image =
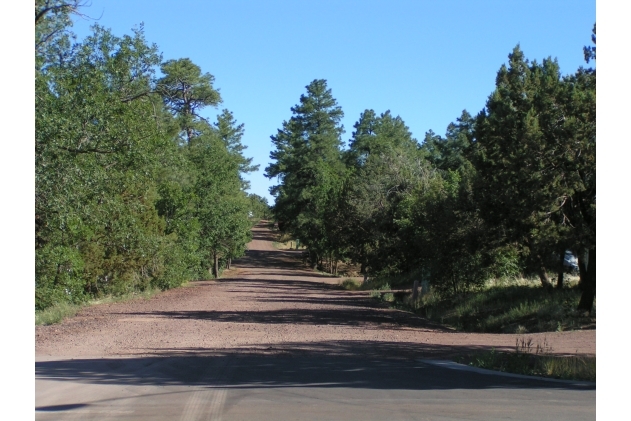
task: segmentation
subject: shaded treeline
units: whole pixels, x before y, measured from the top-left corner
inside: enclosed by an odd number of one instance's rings
[[[186,58],[163,61],[157,46],[145,41],[142,25],[130,35],[116,36],[106,29],[95,25],[90,36],[78,42],[70,31],[72,13],[80,13],[81,3],[75,0],[37,0],[35,4],[36,53],[36,127],[35,136],[36,182],[35,191],[36,309],[42,309],[59,302],[80,302],[92,297],[155,288],[165,289],[179,285],[186,280],[216,276],[235,257],[241,256],[250,237],[251,217],[263,216],[268,205],[263,198],[244,193],[248,185],[241,175],[256,169],[244,155],[241,140],[244,129],[226,109],[212,123],[199,116],[203,107],[217,107],[221,102],[220,94],[213,86],[213,77]]]
[[[343,113],[324,80],[313,80],[292,111],[293,115],[271,138],[276,149],[270,155],[272,162],[266,169],[266,176],[280,182],[269,190],[277,198],[273,210],[281,228],[308,247],[310,264],[335,273],[338,261],[350,261],[360,265],[363,276],[428,280],[439,293],[450,295],[472,290],[491,277],[506,277],[521,274],[537,274],[546,289],[554,286],[547,273],[557,273],[557,286],[563,287],[563,254],[569,248],[579,257],[582,298],[578,308],[591,310],[595,296],[596,168],[596,69],[580,67],[574,74],[562,76],[556,59],[528,62],[518,45],[497,73],[495,90],[489,95],[485,108],[474,117],[465,110],[441,137],[430,130],[419,143],[400,117],[367,109],[359,117],[347,147],[343,149],[341,120]],[[585,48],[585,60],[595,60],[595,46]],[[592,38],[595,45],[595,25]]]

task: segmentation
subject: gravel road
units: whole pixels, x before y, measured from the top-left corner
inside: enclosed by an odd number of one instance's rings
[[[554,353],[596,355],[596,330],[523,335],[454,333],[408,313],[388,308],[369,298],[367,292],[349,292],[335,288],[340,280],[305,268],[298,260],[296,251],[282,251],[274,249],[272,232],[261,226],[254,228],[254,239],[248,246],[247,256],[235,262],[223,279],[193,282],[186,287],[164,292],[149,299],[92,306],[58,325],[36,327],[36,359],[154,355],[225,352],[246,353],[312,353],[373,354],[386,357],[448,358],[460,352],[484,349],[513,349],[517,339],[532,338],[534,344],[546,340]]]

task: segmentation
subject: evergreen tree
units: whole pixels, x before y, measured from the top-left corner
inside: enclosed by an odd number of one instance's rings
[[[157,83],[157,90],[162,96],[165,104],[178,119],[182,129],[186,134],[186,141],[190,142],[196,132],[196,124],[201,118],[197,111],[207,106],[215,106],[222,102],[219,92],[213,88],[214,77],[209,73],[202,74],[201,69],[188,58],[175,60],[169,60],[161,65],[161,70],[164,75]]]
[[[595,76],[592,83],[584,70],[579,70],[577,76],[562,79],[556,61],[547,59],[541,64],[534,62],[530,65],[517,46],[509,57],[509,67],[502,66],[496,79],[496,89],[489,98],[485,109],[477,116],[474,134],[475,147],[473,157],[479,177],[476,190],[479,196],[484,218],[494,231],[498,243],[519,243],[526,247],[544,286],[551,287],[546,271],[550,254],[558,254],[568,248],[575,250],[595,249],[595,239],[589,232],[595,233],[595,220],[592,216],[595,211],[595,141]]]
[[[344,131],[340,123],[343,113],[328,88],[325,80],[315,80],[306,87],[308,93],[301,95],[299,104],[291,108],[293,115],[271,139],[275,147],[269,157],[274,161],[266,169],[266,177],[279,179],[280,183],[269,190],[276,198],[274,213],[283,230],[291,233],[310,249],[313,263],[319,261],[325,254],[330,252],[331,226],[327,225],[325,214],[336,201],[342,185],[345,169],[341,159],[341,136]]]
[[[361,265],[360,271],[366,279],[369,273],[377,273],[385,270],[398,271],[404,270],[402,249],[406,246],[406,240],[399,235],[401,227],[407,223],[409,200],[412,192],[427,176],[427,164],[418,152],[418,144],[401,118],[392,116],[389,111],[377,116],[373,110],[366,110],[361,115],[349,144],[350,148],[346,153],[346,160],[353,170],[346,184],[344,195],[345,204],[343,221],[347,221],[342,235],[345,240],[345,248],[351,260]]]
[[[244,133],[244,124],[237,124],[232,113],[225,108],[218,117],[214,125],[219,135],[223,141],[232,157],[238,161],[239,169],[239,173],[243,174],[251,172],[258,171],[260,165],[251,165],[253,158],[248,158],[244,157],[243,152],[248,147],[241,143],[241,139]],[[250,188],[250,183],[241,176],[242,188],[244,191]]]

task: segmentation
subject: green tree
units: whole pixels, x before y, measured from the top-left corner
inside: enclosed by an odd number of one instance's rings
[[[39,309],[58,301],[79,301],[90,295],[124,292],[131,289],[144,289],[163,275],[163,223],[155,211],[156,188],[153,179],[160,166],[160,160],[170,151],[168,138],[156,123],[155,106],[160,105],[157,98],[135,94],[150,91],[151,70],[161,61],[156,48],[147,44],[141,28],[131,36],[117,37],[97,25],[90,36],[73,48],[63,43],[55,45],[63,59],[50,62],[44,53],[37,58],[41,65],[36,73],[36,131],[35,148],[36,170],[36,233],[36,302]]]
[[[266,220],[270,218],[272,214],[270,206],[267,199],[256,194],[252,193],[248,195],[249,204],[250,204],[249,208],[253,218],[257,220],[263,219]]]
[[[239,167],[238,171],[241,174],[258,171],[260,165],[252,165],[253,158],[247,158],[242,154],[247,147],[241,143],[244,132],[244,124],[238,124],[234,118],[233,113],[225,108],[218,117],[214,125],[219,135],[224,142],[229,152],[233,158],[237,160]],[[242,188],[244,190],[249,189],[250,183],[241,176]]]
[[[220,274],[220,259],[228,260],[243,254],[246,244],[250,238],[250,232],[251,225],[248,218],[248,204],[244,193],[241,189],[241,180],[239,176],[239,160],[232,155],[216,131],[211,126],[207,126],[200,134],[192,139],[190,157],[196,168],[196,180],[194,184],[194,190],[196,198],[196,213],[200,226],[199,234],[200,250],[207,252],[205,263],[214,277],[218,278]]]
[[[337,201],[337,196],[343,184],[345,169],[341,159],[341,136],[344,131],[340,123],[343,113],[328,88],[325,80],[315,80],[306,87],[308,93],[301,95],[299,104],[291,108],[293,115],[271,139],[275,147],[269,157],[274,161],[266,169],[266,177],[273,178],[277,177],[280,183],[269,190],[276,198],[274,213],[282,230],[291,233],[310,249],[312,263],[317,261],[326,254],[335,253],[330,243],[334,240],[331,232],[332,226],[327,223],[326,214]]]
[[[199,110],[207,106],[216,106],[222,101],[219,92],[213,88],[214,77],[209,73],[202,74],[201,68],[187,58],[175,60],[168,60],[161,65],[161,70],[164,76],[158,80],[156,89],[162,96],[165,104],[177,118],[182,129],[186,134],[186,139],[189,143],[195,134],[197,122],[202,118],[198,115]]]
[[[444,171],[455,171],[460,169],[464,166],[468,166],[469,162],[466,156],[471,145],[474,121],[471,115],[465,109],[455,123],[450,123],[447,128],[446,134],[444,138],[434,134],[431,130],[427,133],[421,148],[427,158],[438,168]]]
[[[427,164],[418,153],[418,144],[403,121],[399,116],[393,117],[389,110],[378,116],[373,110],[367,110],[362,113],[353,133],[345,159],[352,170],[343,193],[345,204],[342,220],[347,222],[341,235],[345,240],[345,247],[351,260],[360,264],[360,271],[364,277],[387,269],[397,271],[401,270],[401,248],[405,247],[399,234],[400,227],[405,223],[407,216],[405,208],[411,192],[426,176]]]
[[[579,256],[586,250],[590,249],[590,256],[595,256],[595,74],[592,80],[590,73],[580,69],[576,76],[561,78],[556,60],[547,59],[541,64],[534,62],[530,65],[517,46],[509,57],[509,67],[502,66],[496,79],[496,89],[489,98],[485,109],[477,116],[474,134],[474,161],[479,176],[476,190],[479,196],[484,216],[499,242],[509,243],[516,242],[526,247],[545,286],[551,286],[546,273],[546,257],[568,247],[578,252]]]

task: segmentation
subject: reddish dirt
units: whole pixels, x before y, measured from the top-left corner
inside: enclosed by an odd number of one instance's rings
[[[115,357],[150,355],[251,353],[377,355],[382,357],[427,358],[449,358],[461,353],[469,353],[481,350],[513,350],[517,340],[532,338],[533,346],[547,344],[555,354],[596,355],[596,330],[519,335],[515,334],[489,334],[455,333],[408,313],[388,308],[369,298],[367,292],[352,292],[336,289],[339,279],[314,272],[304,267],[298,258],[299,251],[281,251],[272,247],[273,234],[261,225],[254,229],[254,240],[249,244],[246,257],[238,260],[222,279],[192,282],[188,286],[161,293],[149,299],[91,306],[58,325],[36,327],[36,360],[64,358]]]

